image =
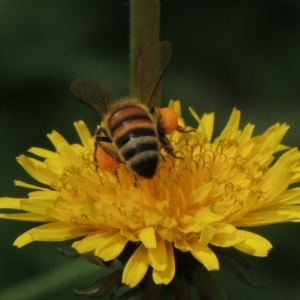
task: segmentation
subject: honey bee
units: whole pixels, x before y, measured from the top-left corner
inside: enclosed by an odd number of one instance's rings
[[[91,108],[104,119],[96,131],[95,142],[94,161],[100,169],[108,171],[114,171],[118,165],[122,163],[131,171],[144,178],[151,179],[155,174],[157,170],[160,157],[160,149],[163,148],[174,157],[177,157],[174,153],[173,149],[166,135],[171,133],[177,129],[179,130],[177,114],[172,110],[168,108],[159,108],[153,104],[153,99],[158,86],[168,66],[171,56],[172,48],[170,42],[164,41],[151,47],[139,56],[137,67],[141,89],[139,99],[131,98],[126,98],[120,99],[118,95],[108,84],[95,80],[90,79],[76,80],[70,84],[71,93],[79,100]]]

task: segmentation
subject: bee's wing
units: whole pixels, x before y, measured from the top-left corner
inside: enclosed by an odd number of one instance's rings
[[[138,60],[137,67],[137,73],[139,77],[141,86],[141,93],[140,100],[144,103],[149,106],[153,100],[155,92],[169,64],[171,58],[172,52],[172,47],[169,41],[163,41],[159,43],[154,45],[141,54]]]
[[[70,90],[74,97],[91,108],[97,113],[101,115],[105,114],[108,110],[109,104],[119,99],[118,93],[112,88],[107,84],[96,80],[90,79],[84,79],[80,80],[76,80],[72,82],[70,86]]]

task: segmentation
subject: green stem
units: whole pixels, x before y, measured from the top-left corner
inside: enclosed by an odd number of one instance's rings
[[[130,0],[130,96],[139,98],[141,94],[141,83],[138,76],[136,67],[139,56],[142,53],[151,46],[160,42],[160,4],[159,0]]]

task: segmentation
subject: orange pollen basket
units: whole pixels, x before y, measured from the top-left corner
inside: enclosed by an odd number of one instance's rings
[[[175,131],[178,125],[178,117],[177,113],[173,110],[169,108],[160,108],[159,111],[162,121],[164,128],[165,134],[170,134]]]
[[[115,159],[109,154],[100,146],[97,146],[95,157],[98,165],[101,170],[106,171],[112,172],[113,171],[122,163],[120,162]]]

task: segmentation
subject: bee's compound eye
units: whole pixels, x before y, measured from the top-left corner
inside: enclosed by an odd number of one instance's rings
[[[163,125],[165,133],[166,134],[171,134],[178,126],[178,117],[177,113],[173,110],[169,108],[159,108],[159,111]]]
[[[115,170],[120,164],[120,161],[117,160],[105,151],[101,146],[97,146],[97,148],[95,154],[95,159],[97,163],[99,168],[104,171],[108,171],[111,172]]]

